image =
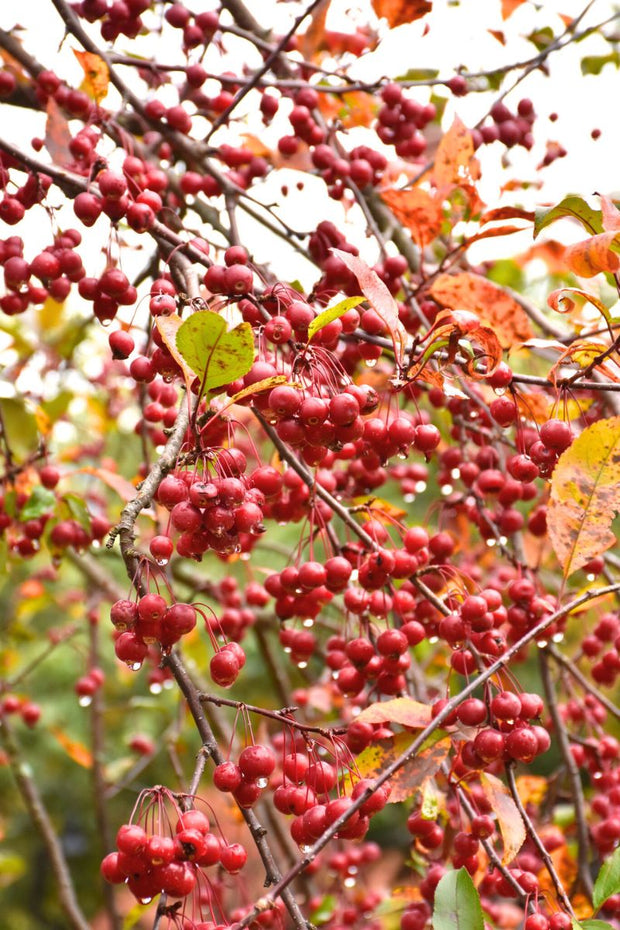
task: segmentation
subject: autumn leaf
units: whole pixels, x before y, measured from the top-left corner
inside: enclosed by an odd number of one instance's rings
[[[603,232],[601,212],[595,210],[581,197],[577,195],[567,195],[562,201],[551,207],[538,208],[535,213],[534,238],[546,227],[557,220],[568,217],[578,220],[590,233],[595,234]]]
[[[620,245],[620,234],[616,231],[610,231],[594,236],[589,239],[567,247],[565,253],[565,259],[571,271],[581,277],[592,277],[601,272],[615,273],[620,267],[620,257],[611,247]]]
[[[485,278],[470,272],[463,272],[455,275],[441,274],[433,283],[430,293],[434,300],[443,307],[468,310],[477,314],[483,322],[492,327],[503,349],[514,348],[515,342],[522,342],[530,338],[533,334],[529,319],[520,305],[504,290]]]
[[[405,800],[419,790],[425,780],[436,773],[446,758],[451,747],[451,739],[443,738],[427,749],[423,750],[403,765],[389,780],[391,791],[389,799],[392,804]],[[416,737],[410,733],[400,733],[391,738],[377,741],[362,752],[356,759],[357,768],[363,778],[376,778],[405,752]]]
[[[132,500],[135,496],[136,490],[133,484],[126,479],[121,475],[107,468],[91,466],[83,466],[75,471],[80,473],[89,474],[99,479],[118,494],[121,499],[126,502]]]
[[[78,60],[84,72],[84,79],[82,83],[81,88],[86,94],[98,104],[107,96],[110,78],[108,65],[99,55],[90,52],[73,49],[74,54]]]
[[[316,316],[311,322],[308,327],[308,341],[311,341],[314,335],[327,325],[342,316],[350,310],[358,306],[366,298],[359,296],[353,296],[347,298],[328,308]]]
[[[523,775],[516,778],[517,791],[521,801],[524,806],[530,804],[539,805],[543,800],[548,791],[549,785],[548,781],[544,776],[528,775]]]
[[[68,123],[54,98],[50,97],[46,102],[47,117],[45,127],[45,146],[56,166],[65,167],[72,164],[74,160],[69,148],[72,136]]]
[[[326,20],[331,0],[321,0],[317,7],[313,10],[309,24],[305,32],[299,37],[300,51],[304,59],[308,61],[313,61],[318,51],[325,47],[325,36]]]
[[[518,853],[526,839],[526,829],[519,811],[506,786],[499,778],[483,771],[479,777],[486,797],[492,811],[496,814],[503,842],[504,849],[501,864],[508,865]]]
[[[501,0],[501,11],[502,19],[505,20],[509,18],[515,10],[525,2],[525,0]]]
[[[194,372],[177,347],[176,338],[183,321],[179,315],[175,313],[168,315],[161,315],[156,317],[155,324],[165,347],[182,370],[185,382],[188,392],[191,390],[191,386],[195,379]]]
[[[93,757],[91,752],[85,745],[80,742],[70,738],[63,730],[58,727],[51,727],[51,732],[71,759],[84,768],[91,768],[93,764]]]
[[[411,232],[413,238],[418,246],[423,247],[434,241],[440,232],[443,216],[440,202],[425,191],[418,188],[404,190],[397,190],[391,189],[382,191],[381,195],[383,200],[400,223]]]
[[[565,578],[594,558],[616,544],[616,538],[611,529],[612,520],[620,508],[620,416],[597,421],[587,427],[560,457],[553,473],[547,516],[548,533],[554,550],[563,568]]]
[[[608,324],[611,324],[611,315],[609,309],[595,296],[585,291],[575,288],[560,288],[550,293],[546,301],[550,307],[557,312],[564,314],[570,314],[581,311],[587,302],[596,307]]]
[[[393,342],[395,355],[398,362],[402,366],[408,338],[408,334],[399,316],[398,305],[385,284],[373,270],[360,258],[340,249],[332,248],[332,253],[339,258],[356,278],[362,292],[385,324],[389,331]]]
[[[430,723],[432,716],[431,707],[407,697],[373,703],[366,708],[356,717],[357,721],[372,723],[379,723],[388,722],[395,723],[412,728],[424,728]]]
[[[387,19],[390,28],[395,28],[404,24],[410,23],[422,17],[432,10],[432,0],[372,0],[372,6],[374,11],[378,17]]]
[[[433,180],[436,187],[441,191],[455,187],[461,187],[467,195],[471,210],[480,206],[473,182],[479,178],[479,168],[478,163],[474,156],[474,148],[472,136],[470,132],[457,115],[448,131],[442,136],[436,152],[433,173]]]

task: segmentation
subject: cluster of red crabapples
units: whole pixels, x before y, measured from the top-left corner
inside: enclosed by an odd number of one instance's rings
[[[121,825],[116,836],[117,851],[107,854],[101,864],[102,876],[113,884],[125,884],[138,900],[145,903],[162,893],[174,898],[186,898],[195,892],[198,896],[209,881],[204,869],[219,865],[229,873],[236,874],[244,867],[247,857],[246,849],[239,843],[228,844],[221,834],[211,832],[209,817],[201,810],[194,807],[183,810],[179,804],[194,804],[197,799],[187,796],[176,796],[166,788],[158,787],[142,791],[138,799],[138,820]]]

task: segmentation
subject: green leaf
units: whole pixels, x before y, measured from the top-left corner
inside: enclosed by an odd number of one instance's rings
[[[550,208],[537,209],[535,214],[534,233],[534,239],[546,227],[557,220],[566,217],[572,217],[576,219],[592,234],[599,234],[603,232],[602,213],[591,208],[583,198],[577,195],[567,195],[562,201]]]
[[[13,456],[21,460],[34,452],[38,446],[39,437],[35,414],[28,407],[22,398],[1,398],[0,403],[0,410],[7,442]]]
[[[525,37],[534,44],[538,51],[542,51],[550,45],[554,38],[553,30],[549,27],[544,27],[533,32],[529,35]]]
[[[176,337],[177,349],[186,363],[198,377],[204,390],[208,391],[238,379],[249,371],[254,361],[254,340],[251,326],[246,321],[228,332],[225,319],[217,313],[208,310],[195,312],[182,323],[178,330]]]
[[[4,888],[23,876],[27,870],[27,863],[20,855],[16,854],[2,852],[0,855],[0,888]]]
[[[32,519],[36,519],[48,512],[54,507],[56,500],[56,496],[54,492],[40,485],[36,485],[33,489],[32,493],[20,512],[20,520],[24,522]]]
[[[419,69],[413,68],[408,70],[405,74],[399,76],[395,79],[397,82],[406,81],[416,81],[425,82],[429,80],[432,80],[438,76],[439,71],[435,69]]]
[[[614,64],[617,68],[620,64],[620,53],[616,50],[606,55],[602,56],[585,56],[580,63],[582,75],[590,74],[595,75],[599,74],[606,64]]]
[[[436,889],[432,922],[433,930],[484,930],[484,921],[483,914],[478,893],[469,874],[464,867],[457,871],[453,870],[446,873],[439,882]]]
[[[595,919],[588,919],[581,921],[577,921],[577,919],[573,918],[572,925],[572,930],[613,930],[613,927],[608,922]]]
[[[336,898],[332,895],[326,895],[321,901],[319,905],[312,911],[309,918],[311,923],[317,926],[325,924],[332,918],[336,905]]]
[[[593,907],[598,910],[607,899],[620,891],[620,847],[618,847],[606,861],[602,865],[594,885],[592,896]]]
[[[308,330],[308,341],[310,341],[317,332],[330,323],[344,315],[349,310],[357,306],[365,300],[364,296],[353,296],[345,299],[318,314],[309,325]]]

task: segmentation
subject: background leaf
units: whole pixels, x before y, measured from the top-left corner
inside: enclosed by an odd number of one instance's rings
[[[598,909],[612,895],[617,894],[620,890],[620,846],[604,861],[594,885],[592,896],[593,908]]]
[[[432,4],[431,0],[372,0],[372,5],[376,15],[387,19],[390,28],[395,28],[401,25],[412,22],[422,17],[432,9]]]
[[[404,697],[387,701],[373,703],[363,710],[356,719],[364,722],[375,723],[390,722],[413,728],[424,728],[430,723],[432,716],[431,707],[408,697]]]
[[[560,457],[553,473],[547,517],[548,534],[554,550],[563,568],[566,577],[615,544],[616,538],[610,527],[615,513],[620,509],[620,416],[599,421],[586,428]]]
[[[481,772],[480,779],[485,795],[493,811],[497,817],[502,837],[504,848],[502,859],[504,865],[510,863],[518,853],[526,838],[526,829],[518,809],[509,793],[508,789],[500,779],[486,772]]]
[[[457,871],[453,870],[446,873],[440,880],[436,888],[432,921],[433,930],[484,930],[484,921],[483,914],[478,893],[469,874],[464,867]]]

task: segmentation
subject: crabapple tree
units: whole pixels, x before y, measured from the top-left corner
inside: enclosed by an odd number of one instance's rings
[[[620,661],[620,567],[612,521],[620,506],[620,411],[617,308],[620,265],[620,208],[578,154],[604,150],[608,125],[582,126],[618,64],[618,17],[592,3],[568,17],[520,0],[486,3],[472,43],[453,41],[471,23],[458,4],[427,0],[265,2],[156,0],[36,0],[36,23],[0,29],[0,379],[0,526],[3,651],[0,693],[2,923],[15,928],[226,930],[235,928],[600,930],[620,926],[620,750],[616,696]],[[572,113],[546,112],[565,95],[569,61],[582,77],[579,152],[566,139]],[[465,57],[438,68],[397,67],[399,46],[423,63],[430,42]],[[496,49],[491,67],[475,60],[486,41]],[[573,188],[554,192],[573,164]]]

